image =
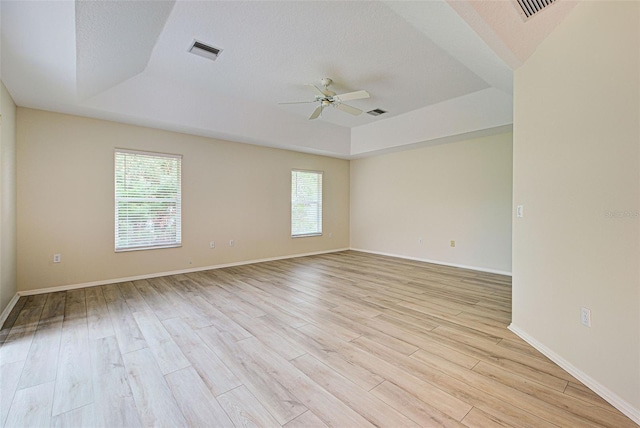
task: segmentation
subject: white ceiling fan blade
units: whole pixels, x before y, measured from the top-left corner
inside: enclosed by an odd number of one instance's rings
[[[361,114],[362,110],[359,109],[345,104],[333,104],[333,106],[343,111],[356,116]]]
[[[317,94],[323,98],[331,95],[328,90],[322,90],[316,86],[312,84],[305,84],[308,86],[312,87]]]
[[[314,103],[317,101],[313,100],[315,101],[309,101],[291,102],[280,102],[277,104],[293,104],[310,103]]]
[[[320,116],[323,109],[323,108],[322,104],[317,107],[308,119],[311,120],[318,118]]]
[[[339,101],[337,102],[346,101],[360,99],[368,98],[371,96],[370,95],[367,91],[363,90],[359,90],[361,91],[350,92],[348,93],[335,95],[333,98],[334,101]]]

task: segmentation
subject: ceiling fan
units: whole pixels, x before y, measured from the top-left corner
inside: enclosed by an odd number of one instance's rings
[[[329,78],[324,78],[320,80],[323,90],[312,84],[308,84],[306,85],[312,87],[315,93],[315,100],[311,101],[289,102],[278,103],[281,104],[319,103],[319,104],[308,119],[311,120],[315,119],[321,116],[322,112],[325,107],[332,106],[340,110],[353,115],[359,115],[363,111],[359,109],[342,103],[345,101],[369,98],[370,96],[368,92],[364,90],[357,91],[341,94],[337,94],[329,89],[327,88],[334,82]]]

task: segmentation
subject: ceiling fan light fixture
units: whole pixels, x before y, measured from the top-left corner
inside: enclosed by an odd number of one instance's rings
[[[223,49],[215,47],[194,39],[188,48],[188,52],[192,53],[199,56],[215,61]]]
[[[387,111],[377,108],[369,111],[367,111],[367,114],[374,116],[378,116],[383,114],[387,112]]]

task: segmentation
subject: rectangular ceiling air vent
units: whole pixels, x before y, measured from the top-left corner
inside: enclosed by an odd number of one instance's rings
[[[378,116],[387,112],[387,111],[378,108],[367,112],[367,114],[369,114],[373,116]]]
[[[548,6],[554,3],[557,0],[513,0],[516,5],[519,12],[524,20],[528,20],[534,15],[538,13]]]
[[[216,60],[219,55],[222,51],[222,49],[204,43],[194,39],[188,50],[190,52],[196,55],[212,60]]]

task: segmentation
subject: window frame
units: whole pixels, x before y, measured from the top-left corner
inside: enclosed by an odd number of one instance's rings
[[[117,253],[134,251],[151,250],[169,248],[177,248],[182,247],[182,162],[183,156],[179,154],[146,151],[120,148],[114,148],[114,170],[113,174],[114,182],[114,251]],[[177,187],[176,196],[169,198],[143,197],[130,197],[118,195],[118,155],[138,155],[157,158],[177,159]],[[142,245],[134,245],[118,246],[120,228],[119,227],[119,202],[162,202],[175,203],[176,215],[175,213],[176,228],[174,240],[154,245],[149,242]]]
[[[299,169],[292,169],[290,179],[291,194],[290,195],[290,226],[291,238],[317,237],[323,235],[324,207],[323,209],[324,177],[324,172],[322,171]],[[311,173],[316,174],[320,177],[319,184],[320,189],[319,196],[320,197],[315,200],[318,205],[319,217],[317,224],[317,231],[313,232],[310,232],[294,234],[294,211],[293,213],[294,203],[293,181],[295,173]]]

